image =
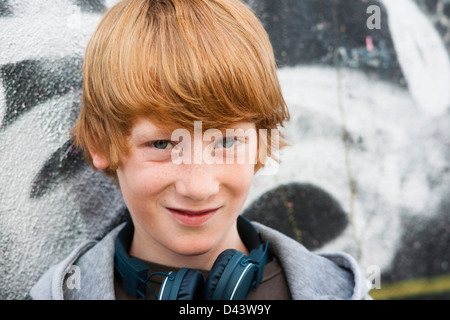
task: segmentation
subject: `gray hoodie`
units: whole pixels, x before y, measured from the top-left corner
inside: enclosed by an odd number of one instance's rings
[[[270,228],[254,222],[254,225],[260,233],[263,241],[269,241],[269,249],[279,260],[284,270],[293,300],[307,299],[324,300],[333,299],[369,299],[367,282],[360,272],[359,267],[354,259],[346,253],[320,254],[310,252],[303,246],[296,241]],[[113,230],[104,238],[100,241],[88,241],[79,246],[64,260],[47,271],[32,289],[30,293],[32,299],[51,300],[75,299],[80,300],[115,300],[114,285],[114,264],[115,238],[124,225],[122,224]],[[64,282],[74,269],[74,265],[79,272],[79,285],[73,288]]]

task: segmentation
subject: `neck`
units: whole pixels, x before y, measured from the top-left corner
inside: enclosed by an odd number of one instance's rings
[[[207,250],[196,252],[178,252],[166,247],[160,243],[150,238],[148,234],[136,227],[129,251],[129,255],[140,259],[159,264],[179,268],[190,268],[200,270],[210,270],[218,256],[226,249],[235,249],[248,255],[248,251],[241,239],[237,231],[236,225],[229,233],[224,239],[220,239],[214,244],[209,246]]]

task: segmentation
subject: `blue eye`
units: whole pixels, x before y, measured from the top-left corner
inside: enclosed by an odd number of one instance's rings
[[[166,140],[157,140],[159,141],[154,141],[151,145],[157,149],[167,149],[169,147],[170,141]]]
[[[221,147],[226,148],[230,148],[234,146],[236,141],[234,137],[228,138],[229,137],[222,139]]]

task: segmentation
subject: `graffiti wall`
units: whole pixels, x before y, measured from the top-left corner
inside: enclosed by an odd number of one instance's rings
[[[271,38],[277,58],[280,80],[292,117],[283,130],[290,145],[280,152],[281,164],[273,174],[257,174],[243,214],[288,234],[312,250],[321,251],[343,250],[350,253],[357,259],[373,286],[372,297],[382,299],[425,298],[450,298],[450,28],[450,0],[281,0],[246,0],[263,22]],[[85,165],[79,152],[70,145],[69,132],[80,109],[81,71],[84,49],[102,14],[118,0],[66,0],[44,1],[0,0],[0,299],[24,299],[32,286],[49,266],[61,260],[78,244],[88,238],[100,238],[125,218],[120,213],[124,205],[118,190],[110,180]]]

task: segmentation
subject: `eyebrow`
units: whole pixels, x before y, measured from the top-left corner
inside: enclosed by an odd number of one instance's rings
[[[170,141],[171,133],[171,132],[163,128],[156,127],[152,128],[145,127],[145,128],[139,128],[135,129],[130,137],[130,140],[134,141],[139,143],[146,142],[149,140],[165,140],[169,139]]]

